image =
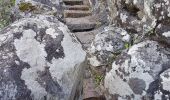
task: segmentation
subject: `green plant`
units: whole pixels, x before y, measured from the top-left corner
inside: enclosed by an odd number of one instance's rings
[[[151,36],[155,35],[155,33],[154,29],[151,29],[147,34],[147,36]]]
[[[12,7],[15,5],[15,0],[0,0],[0,29],[8,25],[11,21],[11,20],[10,16]]]
[[[19,4],[19,10],[23,12],[28,11],[33,11],[37,9],[37,8],[30,3],[23,2]]]
[[[17,0],[10,0],[11,6],[14,6],[16,1]]]
[[[125,43],[125,47],[126,49],[130,48],[130,44],[129,43]]]
[[[100,84],[104,78],[102,75],[100,75],[96,74],[95,77],[95,83],[96,85],[100,85]]]

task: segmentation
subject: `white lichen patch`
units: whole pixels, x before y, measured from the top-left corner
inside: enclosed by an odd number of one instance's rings
[[[158,91],[157,90],[154,96],[154,99],[157,100],[162,100],[162,92]]]
[[[128,17],[126,14],[121,13],[120,15],[120,19],[121,19],[123,23],[125,23]]]
[[[162,33],[162,35],[166,37],[170,37],[170,31]]]
[[[72,91],[70,91],[73,87],[75,81],[74,81],[78,76],[75,75],[75,69],[79,69],[81,62],[85,61],[86,54],[81,47],[81,45],[72,41],[71,34],[67,27],[64,24],[60,23],[58,29],[62,31],[64,35],[64,38],[62,42],[61,40],[61,44],[64,50],[65,57],[64,58],[54,59],[52,60],[52,64],[48,63],[48,64],[50,67],[50,71],[52,78],[58,82],[61,85],[65,92],[69,94]],[[72,70],[74,72],[69,72]]]
[[[162,80],[161,84],[162,84],[164,90],[166,90],[170,92],[170,69],[169,69],[160,75]]]
[[[99,62],[95,56],[94,56],[90,58],[88,58],[88,59],[91,65],[94,66],[99,66],[101,64],[100,61]]]
[[[51,28],[50,28],[46,30],[46,34],[48,34],[52,36],[52,38],[57,38],[55,37],[59,35],[56,31],[55,33],[55,29]]]
[[[131,37],[129,36],[131,35],[127,34],[126,35],[122,37],[122,40],[126,42],[130,42]]]
[[[169,0],[163,0],[165,1],[165,5],[169,5],[170,0],[169,2]]]
[[[74,42],[72,41],[73,39],[72,35],[66,26],[62,23],[57,20],[53,19],[54,22],[50,22],[48,21],[46,16],[44,16],[40,15],[40,16],[33,18],[26,18],[22,19],[19,21],[12,24],[12,26],[19,27],[21,27],[23,31],[22,30],[22,35],[20,39],[15,39],[14,42],[14,47],[15,45],[17,55],[21,61],[28,63],[30,66],[30,68],[24,68],[22,72],[21,78],[25,81],[27,88],[31,90],[31,94],[35,100],[40,100],[44,98],[44,96],[48,96],[51,94],[47,93],[46,88],[42,86],[43,82],[40,86],[40,84],[37,79],[40,78],[38,72],[44,71],[45,67],[49,67],[50,74],[52,77],[53,81],[58,82],[61,87],[64,91],[62,91],[64,97],[63,98],[67,99],[70,95],[78,78],[80,77],[79,74],[80,69],[82,65],[81,64],[85,61],[86,55],[81,46],[78,42]],[[36,40],[37,33],[32,30],[31,28],[26,30],[22,27],[28,24],[29,22],[29,25],[35,25],[35,23],[39,31],[40,28],[46,29],[47,28],[46,32],[45,30],[46,35],[50,35],[51,37],[55,39],[56,38],[58,34],[56,30],[61,30],[62,33],[64,37],[62,41],[57,41],[60,42],[63,49],[64,55],[63,53],[63,58],[53,58],[51,62],[46,61],[47,54],[45,50],[45,46],[48,45],[44,39],[40,44],[40,42]],[[58,50],[57,48],[56,52],[60,52],[59,48]],[[52,18],[54,17],[49,17]]]
[[[28,68],[23,69],[21,77],[25,82],[25,83],[27,86],[31,91],[32,95],[35,95],[35,98],[39,99],[43,98],[43,96],[47,95],[47,94],[44,88],[40,86],[40,84],[35,80],[38,78],[37,71],[43,71],[46,64],[45,58],[47,55],[44,49],[44,46],[46,45],[41,44],[33,38],[37,35],[36,34],[33,30],[30,29],[28,30],[23,31],[23,36],[22,38],[18,40],[17,38],[14,42],[14,43],[16,50],[17,55],[20,59],[21,60],[29,64],[31,68],[27,69]]]
[[[0,40],[0,42],[2,42],[6,40],[7,38],[7,36],[3,35],[1,35]]]
[[[125,59],[119,59],[120,61],[124,60],[122,61],[124,62],[118,63],[119,61],[114,62],[112,66],[112,70],[108,73],[106,74],[105,81],[105,86],[109,91],[109,93],[114,94],[118,94],[120,99],[127,99],[125,98],[128,94],[130,97],[132,93],[134,95],[133,99],[136,100],[141,100],[139,99],[143,97],[142,96],[146,95],[146,90],[148,90],[150,86],[150,85],[153,81],[154,83],[155,77],[157,77],[162,70],[162,66],[163,64],[168,62],[168,59],[166,55],[160,51],[157,50],[161,48],[157,42],[153,41],[145,41],[132,46],[127,53],[127,55],[131,57],[129,57]],[[165,75],[163,74],[161,74],[163,89],[170,91],[170,88],[168,87],[170,82],[170,78],[169,77],[165,77]],[[130,79],[139,79],[143,84],[132,82],[131,85],[129,83]],[[156,94],[154,95],[158,98],[161,94]],[[136,91],[140,90],[140,96]],[[135,88],[135,91],[134,89],[132,86],[132,84]],[[170,76],[170,73],[167,75],[166,76]],[[141,92],[141,86],[143,89]],[[152,73],[148,73],[151,72],[152,70]],[[129,74],[124,74],[127,73]],[[127,81],[122,81],[125,80]]]
[[[168,12],[167,16],[170,17],[170,8],[169,6],[167,10]]]
[[[129,95],[133,94],[133,92],[127,83],[125,82],[121,79],[120,78],[120,77],[116,75],[115,70],[120,66],[118,66],[114,64],[112,66],[113,68],[110,72],[106,74],[105,80],[105,84],[104,84],[107,89],[108,89],[111,94],[120,94],[118,95],[123,96],[126,97],[124,96]]]
[[[144,10],[147,15],[151,18],[153,17],[152,14],[152,7],[154,3],[153,4],[154,0],[144,0]]]

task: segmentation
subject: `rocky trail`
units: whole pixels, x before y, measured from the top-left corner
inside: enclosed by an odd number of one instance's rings
[[[99,24],[95,18],[95,16],[92,16],[92,11],[90,6],[90,2],[87,0],[64,0],[64,9],[65,7],[64,14],[64,19],[68,27],[76,36],[79,41],[82,45],[84,49],[88,53],[87,47],[88,49],[95,37],[95,33],[94,31],[96,27],[97,29],[97,24]],[[97,84],[97,80],[94,79],[96,78],[95,73],[100,74],[99,71],[100,71],[103,73],[101,74],[103,77],[104,71],[103,72],[100,70],[91,68],[90,64],[87,64],[84,68],[84,72],[83,87],[83,91],[82,98],[80,99],[87,100],[105,100],[105,98],[102,91],[101,92],[100,82],[98,82]],[[100,79],[98,80],[100,81]],[[99,72],[96,72],[97,71]]]
[[[92,17],[92,12],[89,1],[87,0],[64,0],[64,5],[65,3],[64,8],[65,8],[64,13],[64,19],[66,23],[66,24],[71,31],[74,32],[74,33],[85,49],[86,48],[91,45],[91,43],[94,38],[95,35],[93,31],[97,26],[97,21],[95,21],[95,17],[93,15]]]
[[[170,98],[170,15],[170,0],[1,0],[0,3],[0,100],[169,100]]]

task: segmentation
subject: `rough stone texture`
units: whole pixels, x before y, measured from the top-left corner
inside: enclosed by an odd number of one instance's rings
[[[75,34],[78,39],[82,45],[85,50],[87,50],[90,46],[92,42],[95,37],[95,35],[93,31],[89,31],[91,32],[76,32]]]
[[[91,12],[90,11],[76,10],[65,10],[64,13],[64,17],[67,18],[78,18],[82,17],[91,16]]]
[[[15,9],[12,10],[13,14],[13,19],[16,20],[21,18],[30,17],[33,15],[39,14],[52,15],[56,16],[60,21],[63,21],[63,17],[62,10],[63,12],[62,2],[63,4],[62,0],[16,0]],[[34,9],[31,9],[31,8],[27,10],[23,11],[19,9],[19,7],[21,3],[30,3]]]
[[[29,18],[24,18],[12,24],[4,29],[0,31],[0,99],[3,100],[68,100],[66,99],[76,100],[73,98],[80,95],[75,95],[75,93],[81,91],[75,89],[81,88],[82,68],[83,63],[85,60],[86,53],[82,49],[80,44],[76,40],[74,35],[70,33],[70,32],[64,24],[60,22],[55,18],[51,16],[40,15]]]
[[[94,18],[88,17],[83,17],[79,18],[67,18],[65,19],[66,23],[66,24],[71,31],[76,31],[74,32],[78,31],[82,32],[80,31],[86,31],[94,29],[97,25],[97,23],[94,19],[93,21]]]
[[[108,12],[107,16],[110,22],[110,24],[114,24],[117,26],[122,28],[131,33],[138,34],[138,37],[141,41],[147,35],[156,35],[151,33],[156,33],[159,40],[164,41],[168,43],[170,43],[168,34],[170,34],[169,32],[170,30],[169,25],[170,27],[169,21],[170,23],[170,1],[168,0],[90,0],[94,2],[94,4],[100,4],[104,2],[105,6],[106,4],[105,8],[102,8],[101,4],[99,7],[102,9],[104,9],[108,10],[109,14]],[[93,6],[96,7],[96,5]]]
[[[109,19],[109,13],[107,7],[108,9],[107,4],[105,1],[106,0],[89,0],[92,12],[93,16],[97,17],[96,18],[96,21],[97,19],[99,23],[100,21],[101,25],[108,25],[110,20]]]
[[[56,7],[60,5],[61,2],[62,4],[62,0],[16,0],[16,5],[17,5],[21,2],[30,2],[34,4],[34,3],[38,2],[42,4],[44,4],[51,7]]]
[[[106,74],[105,81],[105,86],[108,90],[110,94],[111,94],[119,100],[126,99],[143,100],[141,99],[150,100],[166,100],[170,98],[169,83],[169,76],[170,60],[169,55],[170,51],[169,48],[162,46],[156,42],[147,40],[148,41],[142,42],[140,43],[132,46],[127,53],[122,53],[122,55],[116,59],[116,60],[112,65],[112,70]]]
[[[119,53],[124,49],[125,49],[125,44],[128,43],[129,43],[130,39],[130,35],[124,30],[120,28],[114,27],[108,26],[110,27],[105,27],[105,29],[101,32],[97,31],[100,32],[96,35],[94,40],[89,49],[89,52],[91,56],[89,59],[90,60],[90,64],[94,66],[97,66],[106,65],[110,63],[108,62],[113,60],[113,58],[114,54]]]

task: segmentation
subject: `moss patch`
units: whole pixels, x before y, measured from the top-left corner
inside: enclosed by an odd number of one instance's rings
[[[32,11],[37,10],[37,7],[32,5],[31,3],[30,3],[23,2],[19,4],[19,10],[23,12],[27,11],[31,12]]]

